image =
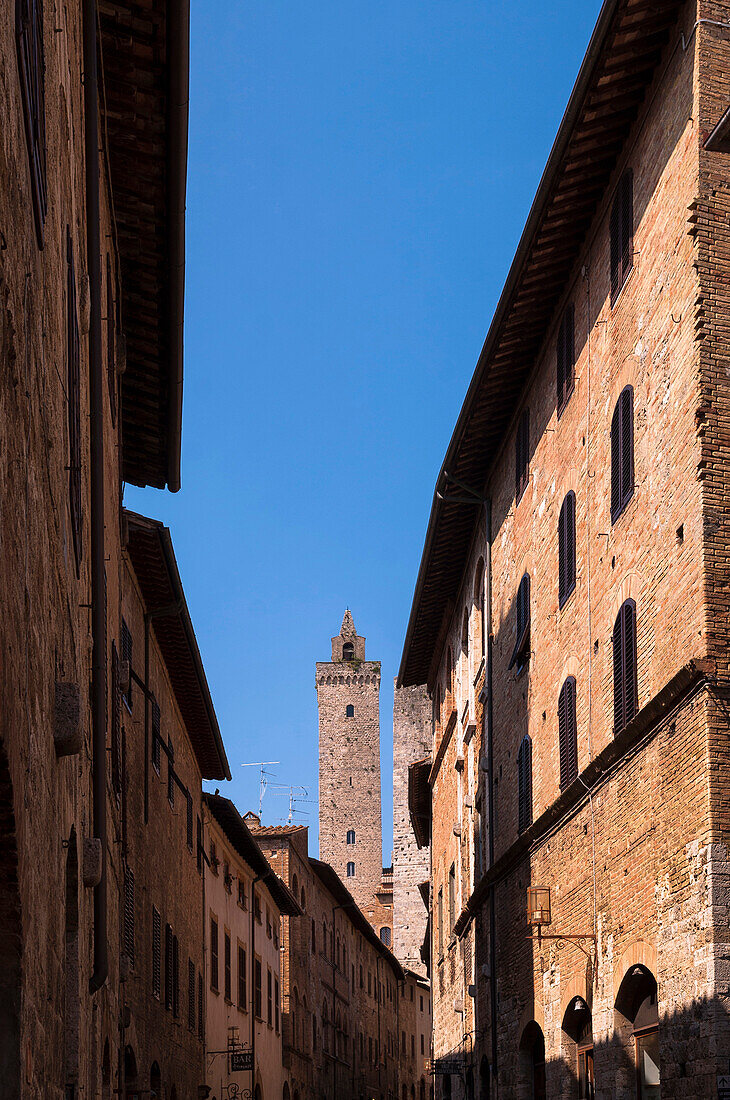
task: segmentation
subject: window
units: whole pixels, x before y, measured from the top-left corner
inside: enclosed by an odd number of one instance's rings
[[[246,1010],[246,952],[244,947],[238,944],[237,955],[237,1004],[239,1009]]]
[[[347,878],[355,877],[355,866],[354,862],[347,862]]]
[[[156,700],[153,699],[151,708],[152,720],[152,764],[159,777],[161,766],[161,715],[160,708]]]
[[[179,942],[177,936],[172,936],[172,943],[172,1013],[176,1019],[179,1015],[179,989],[180,985],[179,976]]]
[[[67,348],[67,387],[69,450],[69,500],[72,536],[77,578],[80,574],[80,565],[82,557],[82,513],[81,461],[80,367],[80,344],[73,246],[70,230],[67,226],[67,311],[66,326]]]
[[[559,745],[560,763],[560,784],[561,790],[569,785],[576,777],[578,773],[577,750],[576,691],[576,682],[574,677],[569,676],[561,688],[558,704]]]
[[[379,933],[380,939],[386,947],[391,947],[391,930],[388,926],[384,926],[380,928]]]
[[[532,785],[531,740],[529,735],[525,735],[520,746],[518,756],[518,832],[522,832],[532,824]]]
[[[255,958],[254,963],[254,1011],[257,1018],[262,1019],[262,967],[261,960]]]
[[[166,923],[165,931],[165,1008],[169,1010],[172,1006],[173,990],[172,992],[173,950],[173,938],[171,926]]]
[[[453,935],[453,931],[456,919],[456,885],[455,866],[452,862],[449,872],[448,889],[449,919],[449,933]]]
[[[125,620],[122,618],[121,643],[121,657],[122,661],[126,666],[125,670],[126,684],[126,690],[122,692],[122,696],[130,712],[132,708],[132,680],[131,675],[132,667],[133,644],[131,632]]]
[[[43,21],[43,0],[16,0],[16,21],[15,28],[20,84],[29,161],[31,188],[36,234],[39,247],[43,247],[43,231],[47,207],[44,74]]]
[[[210,921],[210,933],[211,943],[210,964],[211,970],[210,983],[213,990],[218,991],[219,987],[218,964],[219,957],[218,934],[218,924],[216,919],[211,916]]]
[[[570,491],[566,496],[561,507],[559,521],[559,607],[563,606],[575,588],[576,582],[576,517],[575,510],[576,504],[574,491]]]
[[[174,798],[175,788],[174,755],[174,750],[171,738],[168,735],[167,768],[167,795],[170,806],[174,808],[175,796]]]
[[[354,644],[351,642],[347,642],[343,644],[343,648],[342,652],[344,661],[352,661],[354,658]]]
[[[529,478],[529,409],[524,409],[518,422],[515,446],[515,469],[516,503],[520,500],[527,486]]]
[[[529,574],[525,573],[520,582],[518,589],[516,603],[516,640],[509,667],[517,666],[517,672],[521,671],[529,657],[530,625],[530,579]]]
[[[227,893],[232,893],[232,877],[230,873],[230,866],[228,861],[224,861],[223,868],[224,888]]]
[[[557,409],[559,417],[566,406],[574,388],[575,347],[574,334],[574,306],[570,304],[563,315],[558,332],[557,347]]]
[[[201,1042],[204,1038],[204,1015],[203,992],[203,980],[202,973],[198,972],[198,1037]]]
[[[267,967],[267,1022],[270,1028],[273,1024],[273,976],[270,968]]]
[[[238,880],[238,904],[243,910],[247,910],[247,898],[246,883],[244,879],[240,878]]]
[[[614,199],[610,216],[610,288],[611,306],[614,305],[633,266],[633,174],[631,169],[627,169],[621,178]]]
[[[621,393],[614,409],[611,426],[611,521],[615,522],[621,514],[632,497],[634,490],[634,451],[633,428],[633,388],[627,385]]]
[[[159,911],[153,906],[152,913],[152,989],[153,995],[159,999],[161,992],[161,916]]]
[[[638,708],[637,674],[636,619],[636,604],[629,598],[621,607],[613,629],[614,716],[614,734],[620,733],[633,718]]]
[[[312,918],[311,923],[311,948],[312,954],[316,954],[316,926],[314,918]]]
[[[134,873],[129,867],[125,867],[124,874],[124,952],[128,957],[130,966],[134,968],[135,956],[135,884]]]
[[[195,1010],[195,997],[196,975],[195,966],[192,959],[188,958],[188,1028],[194,1032],[196,1019]]]
[[[485,634],[485,589],[484,580],[485,576],[483,559],[480,558],[476,569],[474,591],[474,600],[477,610],[475,644],[475,648],[483,659],[485,656],[486,637]]]
[[[193,801],[190,792],[186,792],[186,841],[188,849],[192,852],[193,848]]]
[[[196,815],[196,856],[198,872],[202,872],[203,858],[202,829],[202,822],[200,816]]]
[[[231,940],[229,932],[225,931],[224,934],[224,996],[227,1001],[231,1000],[232,983],[231,982]]]
[[[266,908],[266,932],[267,938],[272,939],[272,927],[271,916],[270,911],[268,905]]]
[[[209,861],[212,873],[216,875],[218,874],[219,862],[217,855],[217,848],[215,842],[211,840],[209,847]]]
[[[255,891],[253,896],[254,910],[254,915],[256,920],[260,925],[262,922],[261,901],[259,896]]]
[[[107,252],[106,263],[106,321],[107,343],[107,374],[112,425],[115,425],[117,400],[116,385],[116,348],[115,344],[116,336],[116,322],[114,302],[114,287],[110,254]]]
[[[355,845],[355,830],[347,830],[347,837],[346,839],[347,845]]]
[[[438,892],[438,919],[437,923],[438,939],[438,950],[439,956],[443,954],[443,887],[441,887]]]
[[[280,1018],[279,1014],[280,1010],[280,1000],[279,983],[278,978],[274,978],[274,1010],[275,1030],[277,1034],[279,1033],[280,1023]],[[316,1038],[316,1032],[313,1032],[313,1039]]]
[[[120,676],[119,659],[115,643],[112,642],[112,682],[111,699],[112,703],[111,724],[111,770],[112,786],[118,801],[121,795],[121,740],[120,717]]]
[[[346,704],[346,717],[354,717],[354,705],[350,704]]]

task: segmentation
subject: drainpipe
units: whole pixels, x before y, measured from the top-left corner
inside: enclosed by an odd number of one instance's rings
[[[101,846],[101,878],[94,891],[94,966],[89,985],[91,994],[101,988],[108,975],[107,912],[106,801],[106,632],[104,586],[104,452],[101,317],[100,205],[99,201],[97,32],[95,0],[83,0],[83,41],[87,255],[90,293],[90,322],[89,347],[91,535],[92,671],[91,686],[92,738],[93,831]]]
[[[487,612],[487,639],[486,700],[485,715],[487,727],[487,771],[489,786],[488,811],[489,830],[488,851],[489,868],[493,866],[494,858],[494,830],[493,735],[493,634],[492,611],[492,539],[491,500],[485,502]],[[489,919],[490,925],[490,998],[491,1020],[491,1075],[496,1079],[498,1063],[497,1024],[496,955],[496,937],[495,886],[492,882],[490,889]]]

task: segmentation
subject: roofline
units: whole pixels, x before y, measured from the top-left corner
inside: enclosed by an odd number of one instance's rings
[[[232,778],[220,730],[197,641],[174,552],[170,529],[161,522],[124,509],[124,513],[129,521],[134,525],[157,531],[172,587],[179,605],[178,615],[183,627],[193,661],[199,686],[208,716],[224,778],[228,780]],[[216,775],[203,778],[218,778]]]
[[[465,398],[437,478],[423,551],[415,588],[397,681],[398,688],[405,685],[407,656],[411,644],[441,503],[437,495],[438,489],[456,454],[489,358],[498,343],[501,324],[507,313],[535,232],[545,210],[577,117],[600,54],[600,50],[619,5],[619,0],[604,0],[602,7],[533,201],[514,257]]]
[[[297,916],[302,914],[301,906],[286,884],[274,870],[261,849],[255,837],[248,828],[236,806],[231,800],[220,795],[203,792],[203,799],[218,826],[243,860],[248,864],[267,888],[282,914],[290,916]]]

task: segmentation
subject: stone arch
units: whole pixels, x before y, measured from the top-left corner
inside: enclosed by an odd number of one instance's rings
[[[152,1100],[160,1100],[162,1094],[161,1073],[159,1065],[156,1060],[152,1064],[150,1072],[150,1091]]]
[[[19,1100],[21,1072],[20,1035],[20,1009],[22,974],[22,913],[18,877],[18,863],[12,782],[4,746],[0,740],[0,849],[2,856],[0,867],[0,901],[3,917],[0,927],[0,1094],[8,1100]]]
[[[543,1028],[533,1017],[521,1033],[519,1048],[519,1072],[518,1100],[546,1100],[546,1048]]]
[[[621,581],[620,585],[615,589],[611,604],[609,629],[612,629],[620,608],[627,599],[632,599],[637,607],[637,618],[640,613],[642,580],[639,574],[635,572],[629,572]]]
[[[577,657],[573,655],[568,655],[564,661],[558,683],[556,685],[557,692],[569,676],[573,676],[578,684],[580,683],[581,669],[581,665]]]
[[[613,975],[613,997],[615,1002],[618,997],[620,987],[625,976],[633,966],[643,966],[656,977],[657,971],[657,955],[656,948],[645,940],[637,939],[628,944],[622,953],[618,961],[614,966]]]
[[[576,973],[571,977],[561,989],[561,996],[560,1019],[564,1019],[565,1015],[574,999],[578,997],[585,1001],[590,1008],[592,1004],[592,991],[589,987],[584,973]]]
[[[128,1044],[125,1048],[124,1055],[124,1079],[127,1086],[133,1085],[137,1083],[138,1072],[136,1058],[132,1046]]]

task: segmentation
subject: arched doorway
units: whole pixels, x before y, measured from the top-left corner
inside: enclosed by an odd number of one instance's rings
[[[648,968],[640,964],[631,967],[622,980],[615,1002],[615,1025],[625,1047],[633,1048],[633,1057],[636,1073],[636,1088],[637,1100],[660,1100],[660,1066],[658,1000],[657,980]]]
[[[595,1084],[593,1050],[592,1019],[590,1010],[585,1000],[578,995],[570,1001],[563,1018],[562,1027],[563,1031],[568,1038],[572,1056],[570,1060],[578,1081],[578,1100],[595,1100]]]
[[[545,1046],[543,1033],[539,1025],[535,1021],[531,1021],[524,1030],[520,1045],[520,1054],[521,1076],[527,1087],[527,1091],[523,1094],[530,1100],[546,1100]]]
[[[290,1092],[289,1088],[288,1083],[285,1082],[283,1088],[283,1100],[290,1100]]]
[[[4,747],[0,742],[0,842],[2,846],[3,858],[0,870],[0,906],[3,916],[0,927],[0,1096],[13,1100],[19,1100],[21,1069],[20,1044],[20,1024],[22,929],[12,785]]]
[[[126,1045],[124,1053],[124,1076],[126,1096],[129,1100],[137,1100],[139,1084],[136,1059],[132,1046]]]
[[[151,1100],[160,1100],[162,1094],[161,1083],[161,1072],[158,1064],[155,1060],[152,1064],[150,1075],[150,1088]]]
[[[481,1057],[479,1075],[480,1100],[490,1100],[490,1069],[487,1057],[485,1055]]]

